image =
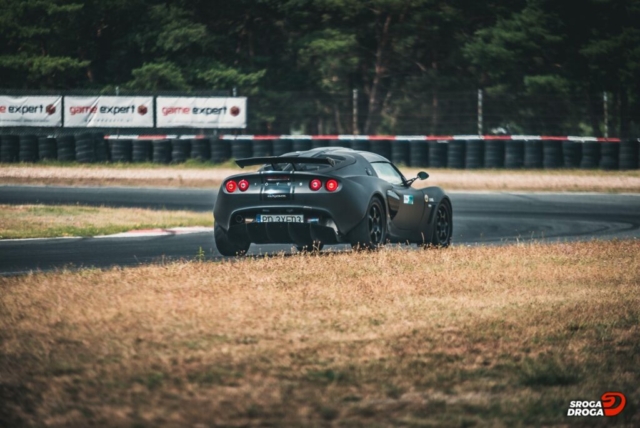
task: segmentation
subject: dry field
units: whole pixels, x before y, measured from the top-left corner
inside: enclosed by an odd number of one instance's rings
[[[23,238],[40,238],[74,236],[92,236],[112,234],[138,229],[164,228],[194,226],[212,226],[213,220],[211,213],[200,213],[184,211],[150,210],[149,209],[93,207],[74,205],[48,206],[40,205],[0,205],[0,239]]]
[[[218,188],[225,177],[244,171],[228,163],[223,165],[207,167],[199,164],[169,166],[126,164],[105,166],[101,165],[68,165],[62,166],[24,165],[0,167],[0,184],[64,185],[79,186],[145,186]],[[423,186],[439,185],[448,190],[528,191],[625,192],[636,193],[640,192],[640,171],[563,170],[458,170],[425,168],[431,175],[430,179],[416,184]],[[415,176],[419,169],[415,168],[402,168],[407,177]],[[248,168],[244,170],[255,170],[255,168]]]
[[[570,400],[597,400],[606,391],[623,391],[628,399],[627,408],[616,418],[617,426],[640,426],[640,241],[542,244],[495,247],[456,247],[445,250],[412,251],[390,248],[373,253],[280,256],[218,263],[186,262],[103,271],[91,270],[0,278],[0,426],[258,426],[524,426],[569,425],[590,426],[606,422],[599,418],[566,418]]]

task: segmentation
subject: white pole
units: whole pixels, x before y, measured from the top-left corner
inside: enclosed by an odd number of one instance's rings
[[[353,125],[352,126],[354,135],[358,135],[359,134],[358,125],[358,91],[357,89],[353,89],[353,117],[352,121]]]

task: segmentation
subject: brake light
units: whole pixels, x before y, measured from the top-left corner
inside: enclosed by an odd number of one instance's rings
[[[247,190],[249,187],[249,183],[247,180],[243,179],[238,182],[238,186],[239,190],[243,192]]]
[[[312,179],[309,185],[310,189],[314,191],[318,191],[322,186],[322,182],[318,179]]]
[[[334,192],[338,187],[338,183],[337,181],[333,179],[329,179],[326,183],[325,186],[328,192]]]
[[[227,182],[225,186],[227,191],[227,192],[232,193],[237,189],[237,185],[235,181],[231,180]]]

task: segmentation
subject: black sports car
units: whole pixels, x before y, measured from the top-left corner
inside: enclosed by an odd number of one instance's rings
[[[385,158],[373,153],[337,147],[328,147],[270,157],[240,159],[235,162],[240,166],[263,165],[258,171],[228,177],[222,184],[214,208],[215,225],[214,230],[215,242],[220,253],[227,256],[245,254],[251,243],[292,243],[300,250],[320,250],[324,244],[350,243],[353,247],[370,248],[387,243],[415,243],[419,245],[447,247],[450,243],[452,234],[452,206],[449,198],[439,186],[415,189],[410,186],[414,181],[428,179],[428,173],[420,172],[416,178],[406,179],[394,165]]]

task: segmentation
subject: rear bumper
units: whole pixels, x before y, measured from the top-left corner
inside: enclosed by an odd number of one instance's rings
[[[340,237],[332,227],[311,223],[243,223],[230,226],[228,232],[230,240],[241,240],[261,244],[265,244],[278,243],[283,244],[290,243],[302,246],[308,246],[312,245],[314,241],[319,241],[325,244],[336,244],[341,242]]]

